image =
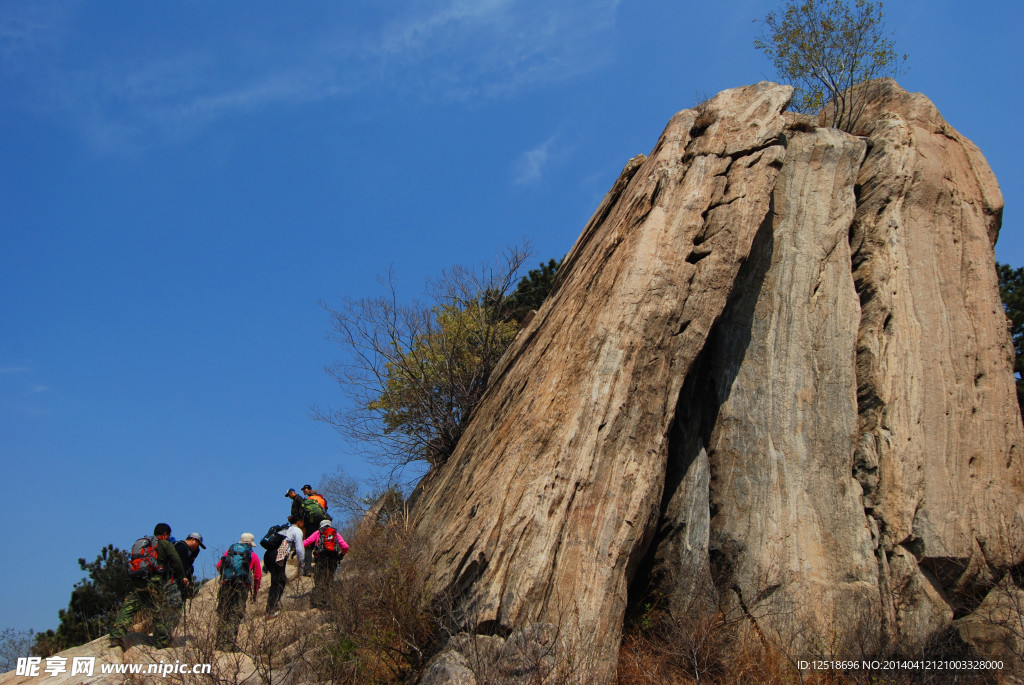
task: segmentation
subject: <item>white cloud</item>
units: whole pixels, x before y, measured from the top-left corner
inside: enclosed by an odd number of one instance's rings
[[[0,374],[11,374],[22,373],[30,371],[32,367],[24,366],[11,366],[7,367],[0,367]]]
[[[30,394],[38,394],[49,391],[49,387],[35,381],[29,376],[34,370],[31,364],[22,365],[0,366],[0,376],[7,376],[12,377],[4,383],[5,389],[5,394],[13,390],[17,395],[22,395],[26,392]]]
[[[421,96],[452,100],[505,97],[531,85],[561,81],[598,68],[612,58],[611,48],[618,0],[582,0],[554,3],[531,0],[478,0],[474,2],[450,1],[434,7],[429,13],[392,24],[381,33],[380,48],[365,46],[378,59],[386,78],[417,87]]]
[[[385,18],[372,20],[377,4],[328,18],[301,35],[282,34],[261,51],[244,42],[270,28],[256,24],[246,32],[218,34],[203,50],[183,49],[176,53],[156,47],[130,55],[85,55],[60,62],[60,50],[70,51],[77,27],[72,20],[68,39],[46,48],[38,35],[59,35],[37,20],[29,28],[0,14],[0,51],[15,45],[22,64],[33,63],[28,54],[38,49],[54,53],[51,65],[21,80],[26,89],[40,90],[47,102],[102,150],[166,144],[188,137],[216,123],[270,106],[299,106],[327,98],[343,99],[366,91],[400,96],[403,101],[448,103],[507,98],[536,85],[560,82],[598,68],[611,59],[617,0],[569,0],[555,4],[533,0],[409,0],[389,3]]]
[[[10,2],[0,4],[0,64],[6,73],[19,73],[25,70],[39,67],[36,58],[39,54],[55,49],[66,29],[67,17],[66,7],[58,6],[47,6],[36,3],[21,3]]]
[[[549,162],[552,148],[555,142],[555,136],[553,136],[534,148],[523,153],[515,163],[513,171],[513,182],[517,185],[532,185],[542,180],[543,174]]]

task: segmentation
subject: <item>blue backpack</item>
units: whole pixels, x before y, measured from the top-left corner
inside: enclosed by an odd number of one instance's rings
[[[250,568],[252,557],[252,548],[249,544],[236,543],[229,547],[221,563],[220,575],[224,581],[241,580],[247,585],[251,584],[250,577]]]

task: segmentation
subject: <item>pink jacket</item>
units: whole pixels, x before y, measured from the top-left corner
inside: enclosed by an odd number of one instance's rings
[[[259,590],[262,576],[261,564],[257,554],[254,549],[251,555],[250,570],[253,580],[253,586],[252,591],[255,595]],[[228,552],[226,551],[219,561],[217,562],[216,567],[218,571],[221,569],[221,565]]]
[[[318,542],[320,534],[320,530],[317,530],[303,541],[304,547],[309,547],[316,544]],[[349,550],[349,546],[338,532],[337,538],[342,554],[346,554]]]

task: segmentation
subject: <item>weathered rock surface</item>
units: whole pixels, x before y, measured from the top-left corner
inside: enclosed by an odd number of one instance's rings
[[[879,648],[896,638],[911,648],[974,609],[1020,555],[1005,534],[1023,523],[1022,427],[1011,374],[1012,349],[998,297],[993,250],[1003,205],[995,179],[977,148],[946,124],[930,102],[886,80],[870,84],[862,137],[817,127],[807,118],[783,113],[791,89],[767,83],[723,92],[703,106],[674,116],[650,156],[631,159],[563,263],[555,290],[511,346],[453,457],[424,482],[414,509],[433,588],[450,593],[461,630],[504,634],[535,623],[549,623],[573,641],[574,665],[592,683],[612,680],[629,595],[662,597],[669,612],[684,614],[696,605],[746,610],[760,630],[808,656],[827,639],[830,650]]]
[[[445,649],[432,660],[419,681],[420,685],[482,685],[486,683],[493,685],[529,685],[540,682],[567,682],[569,674],[557,670],[566,663],[566,655],[562,650],[565,646],[557,627],[546,624],[534,624],[515,631],[506,638],[494,635],[457,634],[450,639]]]
[[[789,618],[802,624],[826,625],[857,619],[877,623],[878,572],[859,485],[853,476],[853,450],[858,428],[854,350],[858,332],[859,302],[850,269],[848,231],[855,212],[854,183],[867,147],[864,141],[829,128],[810,133],[789,133],[786,160],[774,189],[771,229],[757,245],[737,282],[737,292],[711,337],[704,366],[697,377],[698,395],[686,396],[680,406],[679,449],[670,450],[671,473],[685,473],[690,462],[700,459],[699,471],[711,470],[707,493],[695,498],[686,481],[665,492],[671,498],[663,516],[664,541],[658,548],[656,570],[674,613],[682,615],[696,598],[720,598],[705,585],[695,596],[686,580],[701,563],[708,567],[699,573],[747,611]],[[678,522],[694,519],[694,513],[679,516],[681,498],[697,503],[706,541],[697,549],[672,540]]]
[[[587,668],[597,680],[613,675],[629,581],[650,541],[658,515],[664,479],[669,430],[682,385],[730,295],[737,274],[769,212],[771,191],[786,151],[780,140],[786,123],[781,114],[792,89],[765,83],[720,94],[710,103],[718,118],[701,133],[692,109],[675,115],[649,158],[632,159],[565,260],[556,290],[508,351],[455,454],[425,489],[417,508],[421,529],[434,543],[426,562],[437,588],[448,588],[457,595],[464,625],[477,628],[550,622],[574,632]]]
[[[864,509],[879,532],[879,564],[887,590],[882,603],[889,633],[911,641],[922,634],[917,624],[934,625],[936,610],[961,614],[975,607],[995,580],[993,569],[1005,569],[1020,550],[1009,543],[1008,533],[1020,525],[1024,469],[1020,466],[1021,422],[1010,373],[1013,351],[1003,322],[993,250],[1001,219],[1002,201],[996,180],[978,149],[952,129],[924,96],[903,92],[891,79],[872,83],[863,126],[873,145],[859,176],[860,202],[851,233],[854,273],[862,306],[857,362],[860,427],[855,456],[856,474],[865,491]],[[936,590],[930,601],[919,601],[918,586]],[[888,564],[894,555],[907,563]]]
[[[812,118],[783,112],[792,89],[768,83],[731,90],[672,118],[650,156],[631,159],[562,264],[556,288],[509,348],[453,457],[422,483],[413,510],[423,568],[433,589],[445,596],[454,635],[423,672],[423,683],[613,682],[626,606],[651,601],[676,618],[719,610],[737,615],[798,658],[859,658],[895,645],[907,654],[950,627],[983,655],[1023,668],[1024,438],[1012,374],[1013,351],[999,299],[993,252],[1003,204],[995,178],[978,149],[949,126],[927,99],[882,79],[864,87],[866,106],[856,136],[816,126]],[[103,639],[62,653],[68,668],[51,682],[156,682],[159,676],[71,675],[72,657],[94,657],[96,664],[210,663],[219,680],[314,681],[305,660],[324,623],[318,611],[306,609],[307,578],[289,583],[282,615],[267,619],[252,605],[240,637],[256,657],[213,650],[215,584],[204,587],[185,620],[194,627],[169,650],[156,650],[139,634],[124,654]],[[7,673],[0,683],[34,683],[39,677]]]

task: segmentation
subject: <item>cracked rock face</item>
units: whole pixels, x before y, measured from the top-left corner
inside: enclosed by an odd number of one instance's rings
[[[917,642],[977,605],[1015,557],[1000,532],[1021,519],[1021,425],[1011,373],[1012,349],[998,298],[993,250],[1001,212],[999,189],[980,152],[945,123],[929,101],[882,80],[872,84],[862,137],[813,126],[807,119],[783,113],[792,89],[767,82],[728,91],[672,118],[650,156],[631,159],[563,263],[555,290],[508,350],[454,455],[421,485],[414,512],[432,585],[451,596],[461,630],[502,632],[537,623],[552,624],[596,682],[612,681],[627,601],[650,592],[664,598],[669,611],[686,614],[695,604],[747,611],[761,630],[796,644],[826,629],[841,643],[880,644],[895,638]]]
[[[695,498],[687,481],[669,482],[655,573],[666,576],[659,584],[670,599],[670,610],[679,615],[692,611],[692,602],[711,597],[753,615],[782,615],[802,625],[825,625],[856,620],[878,623],[878,572],[860,486],[853,476],[853,449],[858,429],[854,351],[858,333],[859,302],[850,268],[849,228],[855,213],[854,185],[866,150],[866,142],[829,128],[810,133],[793,131],[787,136],[786,161],[773,189],[772,221],[742,270],[734,295],[708,343],[706,358],[691,392],[681,400],[675,441],[669,449],[673,473],[685,473],[687,464],[698,461],[698,471],[708,471],[707,496]],[[696,548],[673,539],[690,531],[690,521],[699,521],[703,543]],[[706,581],[697,593],[686,580],[696,569]],[[681,498],[691,502],[683,516]]]
[[[1020,528],[1020,503],[1024,474],[1020,464],[1021,418],[1013,397],[1012,348],[1003,320],[993,250],[1001,219],[1002,200],[996,180],[979,150],[949,126],[925,97],[904,92],[891,79],[872,83],[864,130],[873,145],[859,175],[860,199],[851,232],[852,264],[862,307],[857,349],[858,397],[861,409],[854,473],[865,489],[865,510],[879,532],[878,557],[883,574],[894,553],[910,560],[906,573],[892,573],[883,606],[889,632],[910,640],[923,618],[904,606],[963,614],[979,605],[997,570],[1016,562],[1012,538]],[[932,602],[906,596],[899,583],[916,584],[935,590]]]

